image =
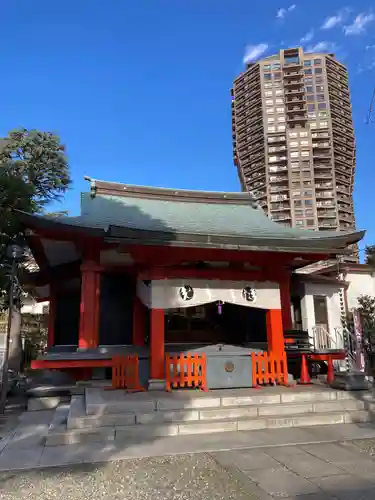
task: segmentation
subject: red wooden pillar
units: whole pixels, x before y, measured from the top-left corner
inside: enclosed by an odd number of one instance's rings
[[[286,276],[279,284],[280,288],[280,296],[282,316],[283,329],[286,330],[292,329],[291,307],[290,286],[290,276]]]
[[[55,343],[55,333],[56,311],[56,302],[57,298],[54,285],[50,284],[49,310],[48,321],[48,327],[47,348],[49,349],[53,347]]]
[[[150,376],[149,389],[160,389],[164,388],[165,368],[165,359],[164,336],[164,309],[151,309],[150,312]]]
[[[79,336],[78,347],[83,349],[96,348],[99,342],[99,325],[100,303],[100,279],[101,267],[96,264],[96,262],[87,260],[81,265],[81,295]]]
[[[133,300],[133,321],[132,342],[134,346],[144,346],[145,342],[145,321],[146,309],[141,301],[138,296],[135,296]]]
[[[267,333],[268,347],[268,352],[272,353],[275,355],[280,355],[285,351],[283,330],[282,311],[278,309],[272,309],[267,311],[266,316]]]

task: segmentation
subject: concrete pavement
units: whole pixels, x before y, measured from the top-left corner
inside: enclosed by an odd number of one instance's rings
[[[89,463],[29,470],[18,473],[10,471],[0,473],[0,499],[5,500],[17,500],[25,498],[32,500],[84,500],[89,498],[147,500],[163,499],[194,500],[270,500],[278,497],[287,500],[373,500],[375,496],[375,439],[363,439],[329,443],[319,443],[261,447],[206,453],[188,454],[115,461],[104,463]]]

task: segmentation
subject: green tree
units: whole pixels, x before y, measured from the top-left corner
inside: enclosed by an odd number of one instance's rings
[[[6,307],[9,278],[9,267],[10,263],[6,251],[7,246],[13,242],[24,245],[22,227],[17,210],[21,210],[28,213],[43,213],[50,202],[61,199],[71,183],[68,164],[65,154],[65,149],[57,135],[36,130],[29,130],[22,128],[9,133],[8,137],[2,140],[0,144],[0,306]],[[21,343],[20,334],[21,323],[20,318],[21,294],[17,293],[15,299],[15,306],[12,312],[12,321],[10,361],[10,367],[18,369],[20,362],[20,347]],[[21,264],[18,269],[18,275],[25,269]]]
[[[363,295],[358,298],[358,309],[361,317],[361,321],[364,337],[368,340],[372,350],[375,350],[375,297],[367,295]]]
[[[375,245],[365,246],[366,264],[367,264],[375,267]]]

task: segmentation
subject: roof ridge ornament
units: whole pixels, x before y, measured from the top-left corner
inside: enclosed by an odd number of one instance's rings
[[[84,180],[90,182],[90,195],[92,199],[95,198],[97,192],[96,181],[96,180],[88,176],[84,176]]]

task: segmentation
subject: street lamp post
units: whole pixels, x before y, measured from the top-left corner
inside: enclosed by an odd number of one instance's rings
[[[17,267],[17,260],[23,255],[22,249],[16,245],[11,245],[7,250],[7,254],[11,261],[9,293],[8,304],[8,318],[5,342],[4,358],[0,383],[1,383],[0,390],[0,414],[5,412],[8,388],[8,376],[9,356],[10,338],[12,322],[13,308],[14,305],[15,279]]]

